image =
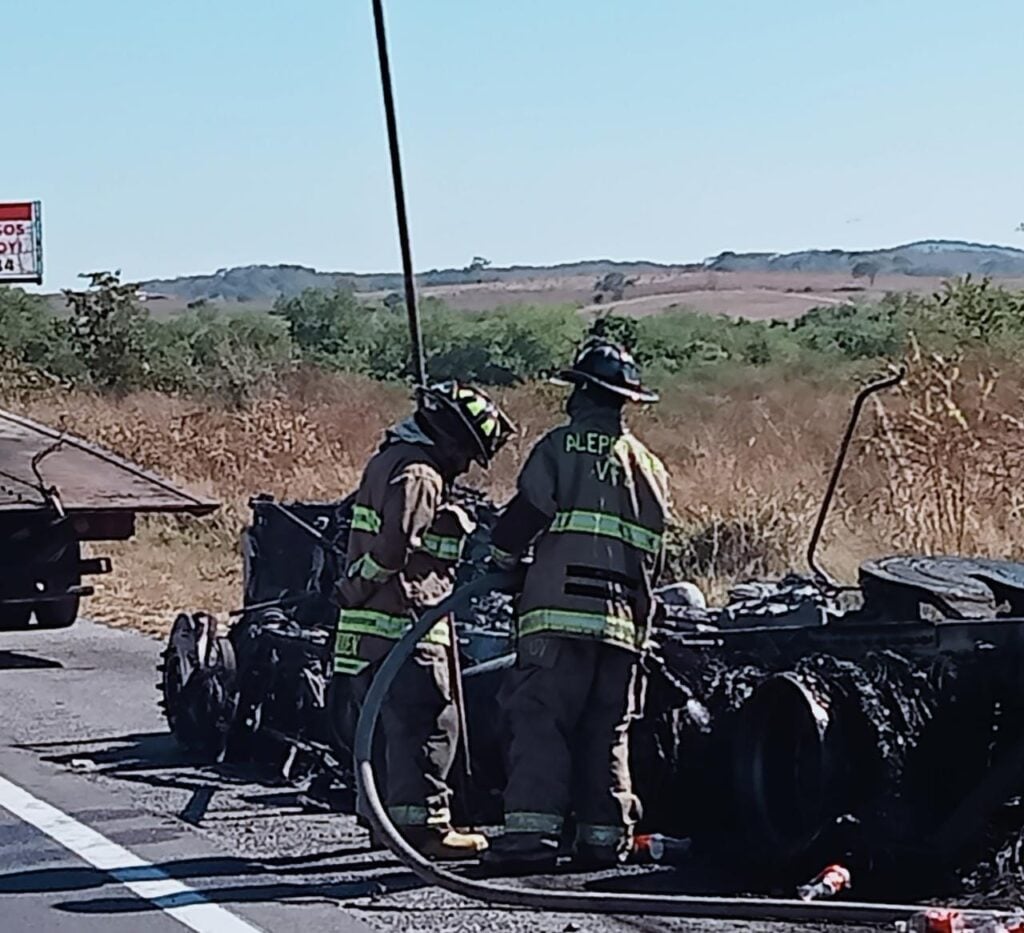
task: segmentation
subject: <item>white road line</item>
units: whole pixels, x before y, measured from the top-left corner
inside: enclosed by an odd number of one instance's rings
[[[46,835],[71,852],[94,867],[104,872],[161,911],[197,933],[260,933],[259,929],[219,906],[206,900],[200,893],[166,874],[162,870],[4,778],[0,776],[0,806]]]

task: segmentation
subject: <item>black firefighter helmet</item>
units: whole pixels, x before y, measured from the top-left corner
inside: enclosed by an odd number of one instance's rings
[[[516,426],[488,395],[477,388],[450,380],[419,389],[419,414],[430,422],[435,424],[442,434],[453,436],[452,426],[457,425],[463,435],[468,433],[474,445],[474,459],[482,466],[486,468],[502,447],[516,431]]]
[[[657,393],[642,384],[639,369],[632,355],[622,347],[604,338],[592,338],[583,345],[570,368],[561,370],[552,381],[557,384],[594,385],[634,402],[657,402],[659,397]]]

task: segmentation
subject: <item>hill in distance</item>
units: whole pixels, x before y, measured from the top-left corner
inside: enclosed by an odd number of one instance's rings
[[[329,290],[345,288],[360,292],[400,292],[404,287],[401,273],[372,273],[326,272],[299,265],[252,265],[222,269],[210,275],[199,275],[153,280],[140,283],[141,289],[149,293],[190,300],[265,302],[281,297],[292,297],[308,289]],[[417,283],[422,288],[480,285],[500,285],[552,278],[583,276],[599,277],[617,271],[629,276],[700,270],[701,265],[666,265],[650,262],[618,262],[607,260],[595,260],[548,266],[519,265],[499,268],[435,269],[417,273]]]
[[[950,277],[968,275],[1017,278],[1024,275],[1024,250],[1003,246],[944,240],[925,240],[887,249],[852,252],[840,250],[811,250],[782,254],[725,252],[705,263],[704,267],[713,271],[732,272],[766,272],[853,273],[858,266],[862,266],[862,274]]]
[[[1024,278],[1024,249],[949,240],[924,240],[891,248],[867,251],[811,250],[781,254],[724,252],[702,263],[669,265],[643,261],[629,262],[594,260],[547,266],[470,267],[426,271],[416,275],[421,288],[489,285],[495,288],[576,277],[600,277],[615,271],[628,277],[651,276],[661,277],[698,272],[837,274],[868,276],[954,277],[968,274],[1004,278]],[[294,296],[308,289],[332,290],[345,287],[360,292],[402,291],[402,279],[399,273],[325,272],[298,265],[253,265],[219,270],[212,274],[152,280],[140,284],[144,291],[188,301],[200,300],[271,303],[277,298]]]

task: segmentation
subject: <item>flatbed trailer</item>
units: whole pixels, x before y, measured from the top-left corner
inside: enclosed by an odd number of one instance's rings
[[[214,511],[220,503],[180,489],[162,477],[85,440],[0,409],[0,630],[47,629],[69,627],[77,619],[81,597],[91,595],[94,588],[82,583],[83,577],[111,572],[111,559],[102,556],[82,558],[82,542],[125,540],[134,536],[137,515],[149,513],[204,515]]]

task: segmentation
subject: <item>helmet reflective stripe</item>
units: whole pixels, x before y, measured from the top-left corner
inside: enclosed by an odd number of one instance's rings
[[[515,430],[515,426],[486,394],[470,386],[462,386],[452,380],[429,387],[423,398],[423,408],[426,415],[438,411],[445,406],[456,413],[475,444],[478,452],[475,457],[481,465],[486,466]]]

